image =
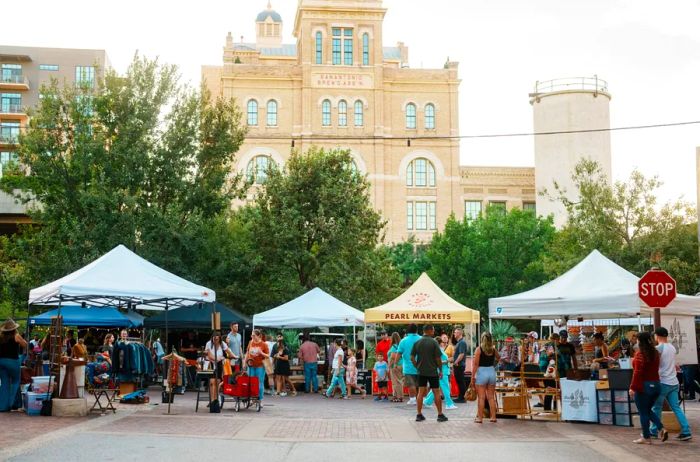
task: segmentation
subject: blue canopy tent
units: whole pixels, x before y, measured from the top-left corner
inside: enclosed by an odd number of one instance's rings
[[[94,307],[84,308],[80,306],[62,306],[59,313],[63,316],[63,325],[67,326],[82,327],[114,327],[135,328],[143,326],[144,317],[135,312],[120,312],[116,307]],[[54,309],[33,317],[29,318],[29,325],[51,325],[51,318],[59,314],[58,309]]]

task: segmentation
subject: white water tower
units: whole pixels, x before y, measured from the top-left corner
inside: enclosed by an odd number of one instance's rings
[[[540,195],[545,188],[552,196],[555,182],[562,188],[566,189],[568,198],[574,200],[579,196],[571,178],[574,168],[581,159],[589,158],[599,163],[609,182],[611,182],[611,144],[609,131],[595,131],[579,133],[561,133],[535,136],[535,184],[537,193],[536,204],[537,215],[543,216],[554,215],[555,227],[560,228],[566,224],[567,214],[562,203]],[[587,130],[610,129],[609,103],[611,98],[607,86],[607,82],[595,76],[589,77],[568,78],[536,82],[534,93],[530,94],[530,102],[533,107],[534,129],[535,133],[567,132]]]

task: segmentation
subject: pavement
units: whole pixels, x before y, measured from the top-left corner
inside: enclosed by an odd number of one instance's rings
[[[118,405],[117,413],[78,418],[30,417],[20,413],[0,413],[0,460],[25,461],[81,461],[91,457],[107,460],[185,461],[230,455],[268,462],[285,461],[313,462],[318,460],[382,462],[406,459],[415,460],[455,455],[457,460],[484,461],[502,460],[512,456],[520,462],[539,461],[551,456],[563,461],[632,461],[652,458],[696,460],[700,451],[700,433],[696,433],[697,440],[688,442],[672,441],[642,447],[631,443],[639,434],[639,428],[602,426],[594,424],[502,419],[495,423],[474,424],[475,403],[460,404],[457,410],[445,412],[450,422],[437,423],[435,408],[424,411],[428,421],[415,423],[415,407],[355,397],[351,400],[329,399],[301,393],[296,397],[266,397],[260,413],[251,408],[236,412],[228,401],[220,414],[209,413],[204,402],[198,413],[194,413],[196,392],[176,396],[169,415],[167,405],[160,404],[160,390],[151,389],[151,404]],[[694,429],[700,429],[700,403],[688,402],[687,415]]]

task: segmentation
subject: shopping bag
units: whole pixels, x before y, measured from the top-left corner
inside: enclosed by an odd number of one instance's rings
[[[477,394],[475,389],[471,386],[470,385],[465,395],[465,399],[468,401],[475,401],[477,398]]]
[[[233,373],[232,368],[230,362],[230,360],[226,359],[223,362],[223,375],[226,376],[231,376]]]

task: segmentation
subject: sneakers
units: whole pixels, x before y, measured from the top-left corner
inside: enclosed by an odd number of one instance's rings
[[[350,399],[347,395],[343,395],[342,398],[343,400],[347,400]]]
[[[282,397],[286,397],[287,395],[287,393],[286,392],[283,392],[279,393],[279,396]]]
[[[455,405],[453,403],[452,405],[448,405],[446,406],[446,410],[455,410],[459,408]]]
[[[407,401],[407,405],[416,405],[416,398],[411,398]]]
[[[643,438],[641,438],[634,440],[633,439],[633,443],[638,444],[647,444],[651,445],[652,444],[651,439],[646,439],[642,437]]]
[[[385,396],[382,400],[384,402],[388,402],[388,397]]]
[[[659,436],[662,442],[666,442],[668,439],[668,435],[669,437],[668,431],[664,429],[661,429],[659,433]]]
[[[374,399],[374,401],[380,401],[381,399],[381,397],[379,396],[375,396]]]
[[[676,436],[675,439],[681,441],[688,441],[692,439],[692,435],[690,434],[680,434]]]
[[[424,421],[427,419],[421,414],[417,414],[415,420],[418,422]]]
[[[440,422],[444,422],[448,421],[448,418],[443,414],[439,414],[437,417],[437,421]]]

